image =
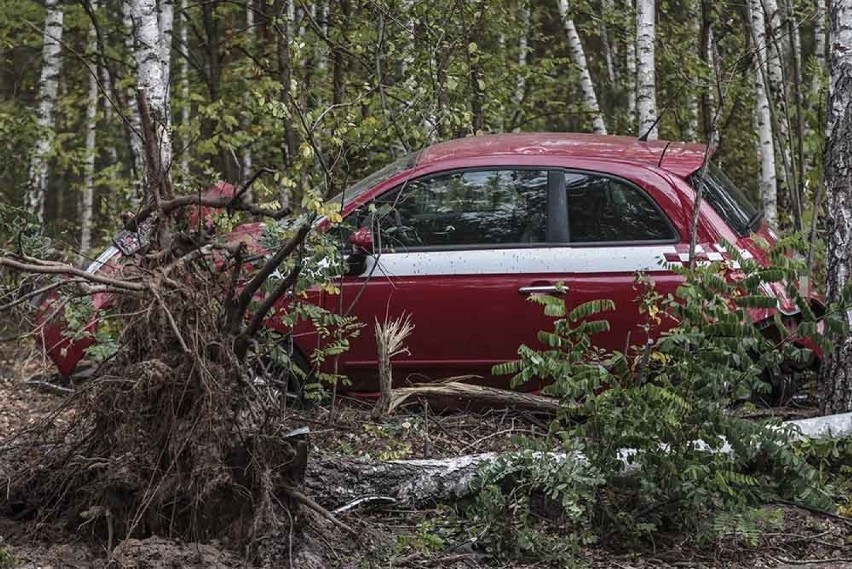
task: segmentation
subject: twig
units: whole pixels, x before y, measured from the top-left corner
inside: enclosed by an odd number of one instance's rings
[[[394,504],[398,501],[392,497],[382,496],[368,496],[356,499],[343,506],[339,507],[332,511],[333,514],[343,513],[364,504],[374,502],[383,502],[389,504]]]
[[[287,492],[293,499],[313,510],[329,521],[334,525],[347,532],[352,538],[358,538],[359,534],[353,529],[336,518],[333,514],[309,497],[295,489],[289,488]]]
[[[158,291],[152,285],[149,289],[164,312],[171,327],[177,338],[184,353],[189,354],[191,353],[170,311],[164,302]]]
[[[111,278],[87,272],[71,265],[64,264],[38,265],[34,264],[22,263],[6,257],[0,257],[0,267],[7,267],[24,272],[42,274],[60,274],[78,277],[88,281],[112,286],[129,291],[142,292],[148,289],[144,284]]]
[[[83,282],[82,279],[74,279],[70,280],[55,282],[30,292],[5,305],[0,306],[0,312],[10,309],[32,298],[68,284],[75,284]]]
[[[789,506],[804,510],[809,512],[843,522],[852,526],[852,518],[824,510],[804,504],[786,500],[779,499],[774,501],[775,503]]]
[[[852,562],[852,558],[839,558],[817,559],[801,559],[803,560],[790,559],[783,557],[775,557],[771,555],[767,556],[780,563],[783,563],[797,565],[802,565],[822,563],[847,563]]]

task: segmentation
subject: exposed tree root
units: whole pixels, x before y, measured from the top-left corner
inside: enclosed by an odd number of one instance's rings
[[[129,538],[145,538],[152,535],[197,540],[219,539],[247,553],[250,559],[266,567],[280,566],[288,553],[286,537],[297,531],[294,494],[284,490],[299,485],[307,456],[304,443],[284,436],[290,430],[274,392],[254,388],[250,374],[218,332],[219,309],[208,300],[219,293],[214,284],[188,272],[179,276],[189,282],[186,287],[158,289],[154,297],[130,296],[118,298],[118,312],[136,315],[123,327],[120,352],[63,404],[75,411],[70,425],[61,430],[50,423],[41,424],[0,446],[0,462],[5,464],[8,487],[0,506],[1,514],[65,524],[92,533],[110,548],[118,541],[117,554]]]

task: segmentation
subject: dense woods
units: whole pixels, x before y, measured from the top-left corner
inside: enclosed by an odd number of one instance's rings
[[[810,222],[819,174],[825,107],[825,7],[813,1],[730,3],[621,1],[439,2],[333,0],[309,3],[295,0],[232,2],[4,2],[0,93],[3,199],[42,212],[50,230],[73,250],[101,245],[114,231],[117,212],[133,208],[144,167],[136,92],[136,69],[168,85],[169,107],[163,124],[174,136],[172,176],[180,188],[197,188],[221,179],[237,182],[262,166],[276,169],[278,177],[255,189],[259,201],[299,198],[302,189],[311,185],[332,193],[400,155],[434,141],[478,133],[523,130],[602,132],[680,140],[705,140],[712,127],[719,131],[721,161],[736,179],[767,206],[768,218],[783,228],[805,228]],[[157,12],[157,27],[140,25],[145,11]],[[155,115],[163,94],[148,92]],[[143,71],[155,59],[159,65]]]

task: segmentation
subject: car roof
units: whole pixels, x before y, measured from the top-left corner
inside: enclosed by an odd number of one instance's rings
[[[541,155],[583,158],[602,158],[661,168],[682,177],[690,175],[702,166],[707,145],[698,143],[672,142],[659,140],[641,141],[634,137],[577,133],[507,133],[475,136],[438,143],[422,150],[417,159],[417,166],[433,164],[447,159],[469,158],[486,156]]]

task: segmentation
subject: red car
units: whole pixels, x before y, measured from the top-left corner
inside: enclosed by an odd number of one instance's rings
[[[348,276],[342,277],[341,296],[318,292],[310,300],[334,311],[349,311],[369,325],[338,360],[339,372],[351,378],[353,391],[376,388],[377,354],[371,323],[410,313],[415,329],[406,342],[411,354],[395,359],[395,378],[419,381],[473,373],[506,386],[509,378],[492,378],[492,365],[516,358],[519,344],[535,344],[536,331],[552,327],[538,306],[526,301],[530,293],[556,293],[562,283],[569,306],[604,297],[614,300],[618,311],[608,315],[611,331],[596,337],[600,348],[623,351],[626,342],[639,343],[643,323],[634,276],[641,270],[653,278],[660,293],[673,292],[682,280],[663,263],[688,261],[689,233],[694,197],[693,180],[704,161],[705,145],[583,134],[540,133],[481,136],[440,143],[406,156],[354,185],[336,198],[343,206],[344,232],[350,243]],[[708,167],[698,226],[698,259],[724,260],[723,241],[733,244],[746,257],[761,257],[755,237],[774,244],[776,239],[753,204],[715,165]],[[62,374],[71,374],[82,357],[85,344],[71,345],[61,337],[61,324],[45,327],[44,344]],[[315,333],[297,331],[294,344],[306,356],[317,346]],[[779,310],[791,314],[795,309],[778,286]],[[113,248],[88,270],[98,270],[102,261],[120,254]],[[773,310],[754,314],[756,321],[771,317]]]

